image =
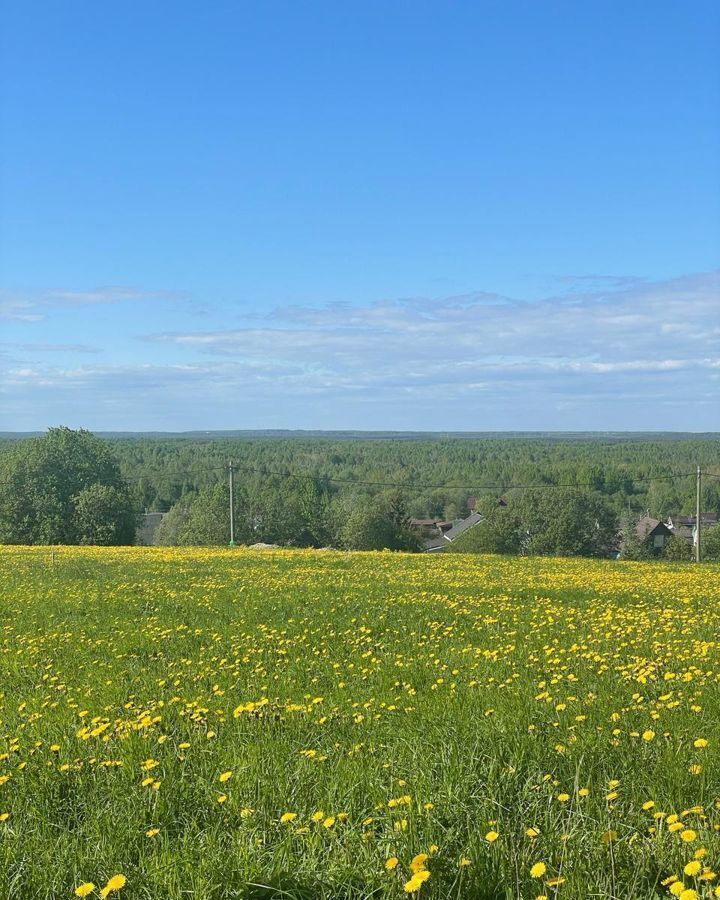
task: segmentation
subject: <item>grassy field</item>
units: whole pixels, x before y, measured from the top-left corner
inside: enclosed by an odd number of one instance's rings
[[[0,648],[0,898],[118,897],[163,900],[222,898],[623,898],[715,896],[720,848],[720,568],[542,559],[275,551],[1,549],[2,625]]]

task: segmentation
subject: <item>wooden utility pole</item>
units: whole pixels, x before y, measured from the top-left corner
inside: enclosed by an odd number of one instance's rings
[[[698,464],[696,478],[696,529],[695,552],[695,560],[697,564],[701,561],[701,469]]]
[[[229,484],[230,506],[229,513],[230,511],[230,539],[229,546],[235,546],[234,533],[234,473],[232,460],[229,463]]]

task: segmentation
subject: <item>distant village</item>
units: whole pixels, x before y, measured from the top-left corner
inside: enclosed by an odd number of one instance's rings
[[[678,538],[690,547],[696,545],[698,532],[696,516],[674,513],[667,516],[666,521],[655,518],[648,509],[634,524],[634,535],[638,543],[644,547],[650,556],[661,556],[671,538]],[[477,498],[471,495],[466,502],[466,515],[450,520],[439,518],[410,518],[409,525],[420,534],[423,553],[445,552],[460,536],[484,521],[484,517],[477,509]],[[157,545],[158,528],[166,512],[145,512],[137,533],[137,543],[146,546]],[[700,516],[701,529],[710,528],[718,525],[717,513],[703,512]],[[621,559],[626,539],[620,534],[616,551],[611,555]],[[498,507],[507,507],[507,501],[499,497],[496,502]]]

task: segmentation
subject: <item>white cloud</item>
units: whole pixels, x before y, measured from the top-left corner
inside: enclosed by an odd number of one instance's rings
[[[178,292],[150,290],[119,286],[107,286],[84,291],[76,291],[54,290],[27,292],[0,291],[0,319],[29,322],[38,322],[46,319],[49,311],[72,307],[113,304],[134,301],[161,300],[174,300],[186,298],[186,294]]]
[[[720,361],[720,272],[652,283],[623,277],[598,290],[599,279],[593,276],[592,289],[578,289],[576,280],[568,292],[533,303],[484,293],[437,299],[415,298],[381,301],[364,306],[335,304],[319,307],[284,306],[250,327],[221,330],[168,332],[146,336],[145,341],[163,347],[162,358],[173,362],[64,366],[20,363],[6,373],[4,394],[17,398],[41,398],[49,409],[102,411],[109,418],[92,427],[121,427],[120,410],[131,428],[258,427],[327,427],[480,429],[487,428],[627,428],[705,430],[716,428]],[[139,405],[151,420],[139,421]]]
[[[340,380],[347,375],[375,382],[378,376],[401,379],[420,373],[442,379],[458,369],[490,370],[495,372],[570,371],[604,374],[623,372],[653,372],[711,366],[720,354],[720,341],[718,336],[720,277],[715,273],[660,283],[638,283],[608,292],[571,293],[531,303],[485,294],[434,300],[422,298],[379,302],[362,308],[338,304],[320,308],[295,307],[276,311],[266,326],[214,331],[153,334],[147,339],[222,357],[250,360],[280,359],[310,371],[320,369]]]

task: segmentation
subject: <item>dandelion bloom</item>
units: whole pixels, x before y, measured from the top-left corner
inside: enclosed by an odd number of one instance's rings
[[[686,829],[681,832],[680,837],[684,842],[689,843],[697,839],[697,833],[692,829]]]
[[[126,877],[122,874],[116,874],[110,879],[100,893],[100,897],[104,898],[114,892],[121,890],[126,885]]]
[[[652,729],[648,729],[643,732],[642,737],[644,741],[648,742],[652,741],[655,737],[655,733]]]
[[[158,828],[152,828],[146,831],[146,835],[149,839],[154,837],[159,833],[160,829]]]
[[[698,874],[702,869],[702,865],[697,859],[687,863],[684,868],[684,874],[690,876],[694,876]]]
[[[546,874],[547,868],[546,864],[541,861],[537,862],[531,867],[530,872],[531,877],[536,878],[540,878]]]
[[[499,835],[496,831],[490,830],[485,836],[486,841],[490,843],[494,843],[498,839]]]
[[[704,748],[708,746],[708,741],[703,738],[699,738],[694,741],[693,746],[698,749]]]
[[[426,867],[425,864],[429,856],[425,853],[420,853],[415,856],[412,860],[410,864],[411,872],[416,873],[422,870]]]
[[[391,871],[395,869],[399,861],[397,857],[391,857],[386,860],[385,864],[385,868],[389,871]]]
[[[280,821],[282,824],[286,824],[292,821],[297,818],[297,813],[291,812],[286,812],[280,817]]]
[[[413,893],[419,891],[422,885],[430,876],[430,872],[425,869],[414,874],[410,880],[404,884],[404,891],[407,893]]]
[[[231,771],[225,771],[220,775],[218,780],[222,783],[227,782],[233,776],[233,772]]]
[[[80,897],[85,897],[92,893],[95,889],[95,884],[91,882],[87,882],[78,886],[75,890],[75,896]]]

